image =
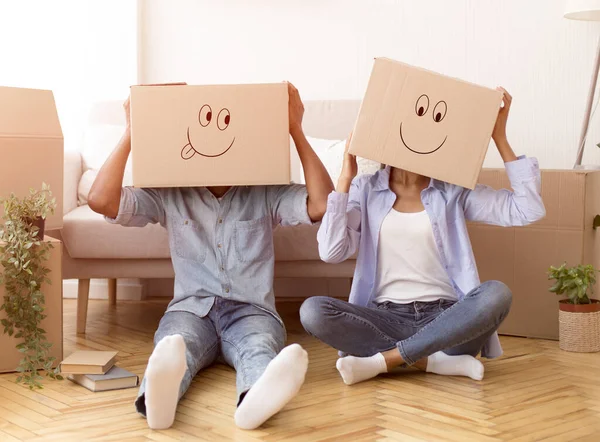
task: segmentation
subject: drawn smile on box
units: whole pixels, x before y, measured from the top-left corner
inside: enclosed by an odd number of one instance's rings
[[[415,148],[411,148],[407,143],[404,137],[403,128],[403,124],[401,121],[399,129],[400,137],[402,142],[407,149],[416,154],[425,155],[434,153],[440,149],[445,143],[447,139],[447,134],[441,143],[436,147],[431,150],[425,151],[416,150]],[[415,110],[417,117],[424,117],[429,108],[429,97],[423,93],[418,99],[415,105]],[[439,101],[433,109],[433,123],[440,123],[446,115],[447,111],[447,105],[445,101]],[[433,126],[431,130],[436,130]]]
[[[202,152],[194,146],[190,138],[190,127],[187,128],[187,139],[188,143],[181,149],[181,156],[184,160],[188,160],[192,158],[197,154],[203,157],[210,158],[214,158],[222,156],[230,150],[236,140],[234,136],[227,148],[216,154],[211,154]],[[205,128],[209,126],[212,120],[212,109],[207,103],[201,107],[198,116],[198,120],[201,126]],[[223,132],[229,127],[231,116],[230,112],[227,108],[223,108],[218,115],[216,124],[219,131]]]

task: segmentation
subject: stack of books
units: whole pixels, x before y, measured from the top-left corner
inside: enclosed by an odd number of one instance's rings
[[[138,376],[122,368],[115,366],[117,352],[113,351],[77,351],[65,359],[61,364],[61,373],[66,374],[68,379],[94,392],[136,387],[139,382]]]

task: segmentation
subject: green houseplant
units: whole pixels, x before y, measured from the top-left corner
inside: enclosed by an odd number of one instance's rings
[[[0,307],[0,311],[4,311],[4,317],[1,321],[5,333],[20,340],[16,347],[23,355],[17,370],[19,374],[16,382],[23,382],[31,388],[41,388],[42,372],[53,379],[62,379],[57,369],[53,370],[55,358],[49,356],[49,351],[52,345],[46,338],[46,332],[39,325],[45,317],[44,312],[45,299],[41,288],[44,283],[50,284],[49,271],[45,266],[52,245],[48,242],[43,241],[43,229],[46,216],[54,212],[56,204],[48,186],[43,183],[41,191],[31,190],[29,195],[23,198],[17,198],[14,194],[3,201],[4,209],[4,222],[0,229],[0,263],[1,267],[0,284],[4,285],[4,295]]]
[[[549,279],[555,281],[549,291],[558,295],[568,297],[559,301],[559,336],[560,348],[567,351],[586,352],[593,352],[600,351],[600,301],[591,298],[596,280],[597,270],[591,265],[581,265],[570,267],[565,263],[559,267],[551,266],[548,273]]]

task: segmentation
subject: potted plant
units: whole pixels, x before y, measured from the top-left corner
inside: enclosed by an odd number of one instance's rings
[[[559,295],[566,295],[567,299],[559,300],[559,345],[562,350],[577,352],[600,352],[600,301],[589,298],[593,293],[593,287],[596,282],[596,269],[591,265],[581,265],[570,267],[565,263],[558,268],[551,266],[549,272],[549,279],[554,280],[555,284],[548,290]]]
[[[46,333],[40,326],[40,322],[45,318],[44,311],[45,301],[41,284],[52,282],[48,277],[50,270],[45,267],[52,244],[43,240],[44,223],[38,220],[45,220],[46,215],[54,211],[56,204],[48,186],[44,184],[41,191],[32,190],[29,195],[21,199],[12,195],[4,201],[4,222],[0,229],[0,282],[5,288],[0,311],[4,311],[4,318],[0,321],[5,333],[20,340],[16,347],[23,355],[17,370],[19,374],[16,382],[23,382],[31,388],[41,388],[42,372],[53,379],[62,379],[57,370],[51,369],[56,359],[48,355],[52,344],[47,341]]]
[[[50,188],[47,184],[42,183],[42,190],[31,189],[29,195],[23,198],[18,198],[12,193],[9,198],[3,200],[5,213],[12,213],[15,217],[5,219],[12,221],[18,218],[25,222],[27,228],[37,233],[37,237],[43,239],[45,231],[45,221],[48,214],[53,214],[56,206],[56,200],[52,195]]]

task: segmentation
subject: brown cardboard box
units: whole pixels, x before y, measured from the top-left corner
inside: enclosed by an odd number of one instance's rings
[[[30,188],[41,189],[43,182],[49,184],[57,203],[55,214],[48,217],[46,221],[46,229],[50,230],[62,228],[63,172],[63,136],[52,92],[47,90],[41,90],[0,87],[0,198],[4,198],[13,193],[20,197],[28,194]],[[4,208],[0,205],[0,219]]]
[[[384,58],[377,58],[375,62],[354,130],[349,153],[468,188],[475,186],[486,153],[503,95],[497,91]]]
[[[132,160],[134,187],[152,187],[289,184],[291,178],[287,83],[272,84],[224,85],[212,86],[136,86],[131,89]]]
[[[505,228],[474,224],[468,226],[481,280],[499,280],[504,282],[513,290],[513,303],[511,311],[499,330],[503,334],[541,338],[558,339],[558,297],[547,290],[552,285],[547,276],[548,267],[566,262],[570,265],[589,264],[600,267],[600,241],[593,227],[593,218],[600,213],[600,171],[546,170],[542,172],[542,196],[546,207],[547,215],[544,219],[532,225],[514,228]],[[504,170],[483,169],[478,182],[497,188],[511,188]]]
[[[53,283],[49,285],[45,283],[42,287],[45,298],[45,314],[48,316],[42,321],[41,326],[45,331],[49,342],[53,343],[50,355],[56,357],[56,366],[62,361],[63,355],[63,331],[62,286],[62,243],[58,240],[51,238],[47,236],[44,240],[49,242],[54,246],[50,253],[50,257],[46,264],[50,271],[49,277]],[[15,371],[23,355],[14,348],[20,341],[3,333],[3,328],[0,328],[0,372],[8,372]],[[4,286],[0,284],[0,301],[4,296]],[[5,313],[0,310],[0,319],[5,317]]]

